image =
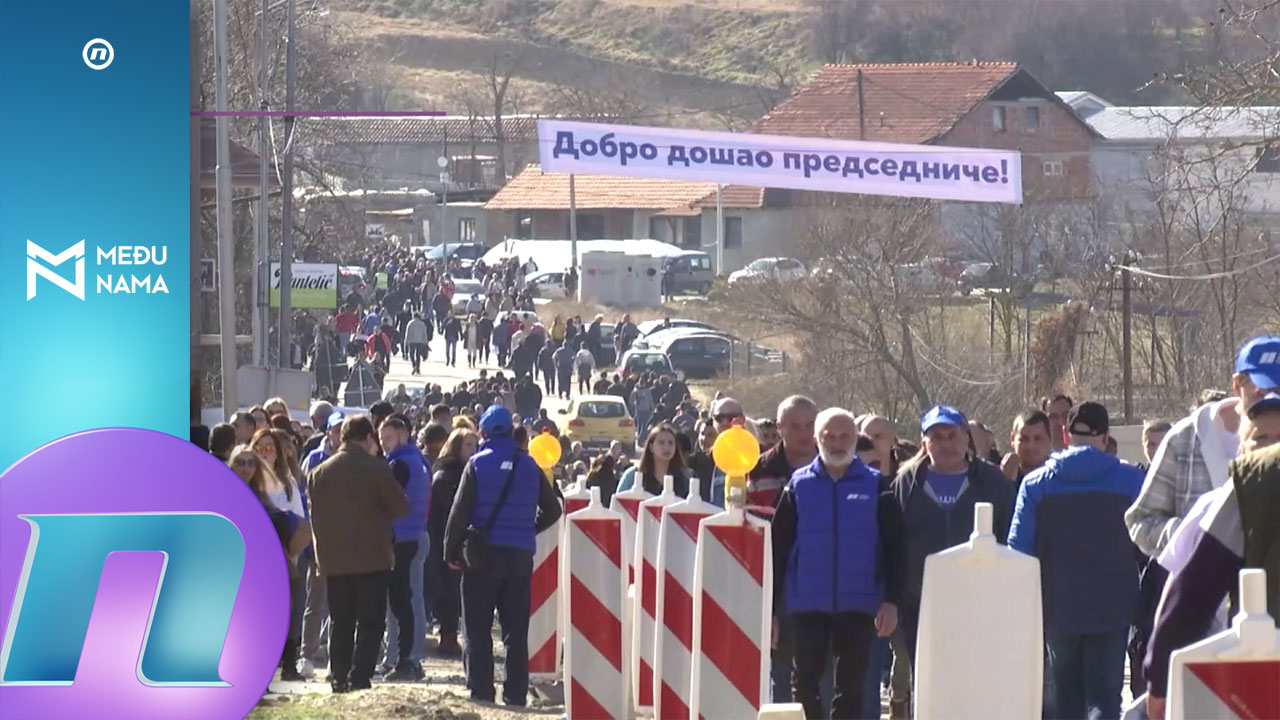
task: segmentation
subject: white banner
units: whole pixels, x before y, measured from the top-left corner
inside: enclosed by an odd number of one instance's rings
[[[326,309],[335,309],[338,304],[338,267],[336,263],[313,263],[293,262],[291,268],[291,306],[295,308]],[[270,280],[269,297],[270,307],[279,307],[279,299],[281,279],[281,264],[273,261],[270,265]]]
[[[1020,153],[1012,151],[675,129],[548,120],[537,121],[541,167],[545,171],[581,174],[615,175],[821,191],[1017,204],[1022,202]]]

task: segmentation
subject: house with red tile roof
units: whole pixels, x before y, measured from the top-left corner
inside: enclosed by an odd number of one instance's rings
[[[716,183],[597,175],[576,175],[573,182],[579,239],[611,239],[652,238],[716,256]],[[514,177],[487,202],[484,208],[497,218],[489,221],[506,230],[508,237],[526,239],[560,239],[569,237],[569,174],[543,171],[535,164]],[[725,272],[743,267],[749,261],[776,250],[777,240],[793,229],[803,210],[789,206],[790,191],[729,184],[720,191],[725,223]]]
[[[1091,197],[1090,148],[1099,135],[1058,96],[1015,62],[970,62],[956,63],[834,64],[824,66],[817,74],[755,124],[754,133],[1013,150],[1021,151],[1025,204],[1084,202]]]

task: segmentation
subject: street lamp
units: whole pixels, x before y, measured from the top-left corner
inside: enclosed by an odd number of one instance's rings
[[[440,212],[440,225],[443,248],[442,252],[445,272],[449,270],[448,235],[446,225],[449,175],[448,171],[449,161],[448,156],[439,156],[436,163],[440,169],[440,179],[442,187],[442,200]]]

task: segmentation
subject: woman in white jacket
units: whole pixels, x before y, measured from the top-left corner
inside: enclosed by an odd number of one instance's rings
[[[474,368],[476,365],[477,357],[479,353],[479,335],[477,315],[473,313],[468,316],[466,325],[464,329],[464,342],[467,355],[468,367]]]

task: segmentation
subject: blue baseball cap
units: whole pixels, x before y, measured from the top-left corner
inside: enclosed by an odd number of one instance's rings
[[[1249,341],[1239,350],[1235,367],[1235,373],[1246,373],[1255,386],[1264,390],[1280,388],[1280,337],[1270,336],[1260,336]]]
[[[1280,410],[1280,393],[1274,392],[1270,392],[1263,397],[1248,408],[1247,415],[1252,419],[1264,412]]]
[[[344,413],[340,411],[331,412],[326,424],[326,429],[333,429],[341,424],[345,419]]]
[[[506,435],[512,431],[513,419],[510,411],[503,406],[495,404],[486,409],[482,415],[479,424],[480,430],[485,436]]]
[[[947,405],[937,405],[924,414],[921,421],[921,435],[926,434],[929,430],[938,425],[951,425],[959,427],[966,427],[967,423],[963,414],[955,408]]]

